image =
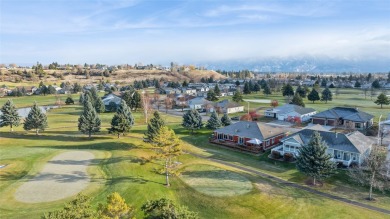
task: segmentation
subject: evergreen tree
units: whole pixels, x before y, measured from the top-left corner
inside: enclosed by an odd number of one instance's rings
[[[231,120],[227,113],[224,113],[224,114],[221,119],[221,123],[223,126],[227,126],[232,124]]]
[[[330,160],[332,156],[327,153],[327,147],[326,143],[322,141],[320,134],[316,131],[314,131],[308,144],[301,147],[299,149],[296,165],[298,170],[304,174],[309,176],[313,178],[313,185],[316,185],[316,180],[326,178],[330,176],[335,173],[336,168],[336,164]]]
[[[266,84],[263,89],[263,93],[267,96],[271,94],[272,94],[270,87],[269,88],[268,84]]]
[[[327,85],[327,80],[326,79],[322,79],[321,83],[321,87],[326,87]]]
[[[197,110],[193,109],[188,111],[183,115],[183,119],[182,126],[187,129],[191,131],[192,135],[194,132],[194,130],[202,128],[203,124],[201,115],[199,114]]]
[[[0,127],[9,126],[12,133],[14,125],[15,126],[19,126],[20,122],[20,117],[17,111],[15,106],[12,101],[13,100],[8,99],[6,103],[3,105],[1,109],[2,115],[0,115]]]
[[[290,97],[294,95],[294,90],[292,86],[291,87],[291,83],[290,85],[289,83],[285,85],[282,89],[282,94],[283,96],[287,96]]]
[[[328,87],[326,87],[322,92],[321,101],[325,101],[327,103],[328,101],[332,101],[332,93]]]
[[[136,113],[137,111],[137,109],[142,107],[141,98],[141,94],[140,96],[139,92],[135,91],[133,95],[132,96],[130,107],[130,108],[135,110]]]
[[[237,80],[236,79],[235,85],[238,86],[240,85],[240,82]]]
[[[360,88],[361,87],[361,83],[358,81],[356,81],[354,87],[356,88]]]
[[[242,94],[240,90],[236,90],[236,91],[233,96],[232,99],[233,101],[238,102],[242,102],[243,100],[243,98]]]
[[[218,117],[217,113],[214,111],[213,111],[208,121],[207,122],[206,127],[209,129],[214,130],[221,127],[222,125],[222,124],[219,118]]]
[[[217,101],[218,99],[214,91],[210,89],[207,93],[207,95],[206,99],[210,101]]]
[[[372,88],[379,89],[381,87],[378,79],[377,79],[373,81],[372,84]]]
[[[189,211],[187,207],[183,206],[177,206],[172,200],[164,198],[160,198],[162,199],[149,201],[142,205],[141,209],[144,213],[147,216],[144,218],[153,219],[198,219],[199,217],[197,213],[195,212]]]
[[[250,94],[251,92],[249,85],[249,83],[247,82],[245,82],[244,85],[243,93],[246,94]]]
[[[182,84],[182,87],[188,87],[188,83],[185,79]]]
[[[301,96],[297,93],[296,93],[293,98],[291,102],[292,104],[300,106],[305,107],[305,104]]]
[[[90,219],[97,218],[96,212],[95,211],[90,203],[91,199],[88,197],[81,194],[78,194],[76,198],[68,203],[66,205],[63,209],[54,211],[52,212],[45,213],[42,217],[42,219],[66,219],[64,218],[71,219],[69,218],[76,219]]]
[[[217,97],[220,96],[221,96],[221,92],[219,87],[217,83],[214,89],[214,92]]]
[[[390,103],[390,101],[387,96],[383,93],[379,94],[381,95],[378,95],[377,99],[374,103],[381,106],[382,109],[383,107],[383,105],[389,105]]]
[[[94,86],[89,90],[91,99],[90,100],[93,107],[95,107],[96,111],[97,110],[97,106],[96,108],[97,103],[100,98],[97,92],[97,90]]]
[[[158,134],[158,132],[162,126],[166,125],[165,124],[164,120],[160,117],[160,115],[158,111],[155,111],[153,115],[154,115],[154,117],[150,119],[150,120],[147,127],[147,131],[145,132],[145,136],[144,138],[151,142],[154,137]]]
[[[65,101],[66,106],[67,105],[74,104],[74,101],[71,96],[68,96],[66,100]]]
[[[79,102],[80,104],[84,104],[84,94],[82,93],[80,93]]]
[[[298,93],[300,97],[305,98],[306,98],[307,92],[306,94],[306,89],[301,87],[300,85],[299,85],[296,90],[296,93]]]
[[[99,96],[96,100],[95,105],[95,109],[97,113],[104,113],[106,111],[104,103],[100,97]]]
[[[316,101],[320,100],[319,93],[313,88],[311,92],[310,92],[308,96],[308,100],[313,102],[313,104],[315,100]]]
[[[257,92],[261,91],[259,90],[261,89],[259,84],[257,83],[255,83],[253,91],[257,93]]]
[[[127,105],[131,107],[132,97],[133,93],[130,91],[125,91],[122,96],[122,98],[126,103]]]
[[[88,95],[85,95],[84,100],[84,107],[83,111],[78,120],[78,130],[85,134],[89,134],[88,135],[90,139],[93,133],[98,132],[100,131],[101,121],[94,107],[93,107]]]
[[[36,133],[37,136],[40,130],[44,131],[47,126],[47,118],[46,116],[41,110],[38,106],[36,102],[35,102],[30,111],[28,115],[25,119],[24,124],[24,129],[27,130],[35,129]]]
[[[111,127],[108,129],[110,134],[117,134],[118,139],[120,136],[120,134],[124,135],[129,132],[134,124],[134,118],[131,112],[130,108],[129,108],[124,100],[123,99],[118,107],[117,106],[116,112],[113,117],[111,123]]]

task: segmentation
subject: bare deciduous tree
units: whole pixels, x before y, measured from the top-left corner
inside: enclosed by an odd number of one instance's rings
[[[151,99],[149,93],[146,91],[142,91],[141,96],[142,106],[145,119],[145,123],[149,122],[148,121],[148,115],[152,109],[151,104]]]
[[[172,109],[173,103],[173,99],[169,96],[167,94],[167,96],[164,101],[166,112],[167,113],[168,113],[168,109]]]
[[[372,194],[374,188],[383,191],[390,188],[390,179],[386,172],[388,167],[386,159],[386,153],[381,150],[379,146],[373,146],[371,152],[365,157],[363,162],[361,166],[358,166],[350,169],[349,175],[353,181],[358,183],[364,186],[369,186],[369,195],[368,200],[373,200]]]

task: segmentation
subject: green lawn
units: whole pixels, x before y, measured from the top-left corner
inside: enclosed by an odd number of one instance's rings
[[[184,154],[177,159],[180,163],[177,177],[171,177],[172,187],[164,187],[165,177],[154,172],[162,167],[162,161],[144,162],[145,158],[153,156],[155,152],[141,140],[146,127],[143,116],[140,112],[134,113],[137,122],[128,136],[118,139],[107,132],[112,113],[101,114],[102,121],[102,132],[94,136],[92,141],[77,131],[77,120],[82,107],[75,105],[52,110],[48,114],[49,128],[37,137],[31,132],[23,131],[21,127],[17,127],[14,133],[9,133],[7,127],[0,128],[0,164],[9,164],[6,168],[0,169],[0,218],[38,218],[45,212],[61,208],[70,198],[49,203],[33,204],[18,203],[13,197],[14,191],[25,181],[40,171],[46,162],[56,155],[67,150],[86,150],[95,154],[96,160],[88,169],[93,181],[84,193],[93,197],[94,206],[104,201],[106,196],[112,192],[117,191],[132,205],[138,209],[146,200],[167,197],[199,213],[202,218],[386,218],[386,215],[377,213],[320,197],[306,192],[280,185],[260,177],[204,159]],[[181,118],[165,115],[163,117],[183,140],[183,150],[239,164],[246,165],[294,182],[301,182],[306,178],[295,170],[293,165],[268,160],[265,155],[259,157],[240,153],[209,144],[207,138],[211,132],[203,129],[197,135],[188,135],[188,131],[180,127]],[[322,189],[358,199],[365,197],[361,189],[354,188],[343,179],[346,176],[341,173],[336,177],[331,178]],[[383,195],[377,193],[378,201],[372,205],[389,208],[390,199],[388,194]],[[227,196],[205,195],[205,193],[233,190],[237,188],[236,195],[229,196],[233,191],[226,192]],[[21,104],[29,101],[28,96],[14,99]],[[216,182],[227,180],[220,188]],[[142,212],[137,210],[137,218],[142,218]],[[53,97],[41,97],[42,102]],[[351,187],[349,191],[343,191],[347,187]],[[229,181],[232,177],[236,182]],[[231,176],[227,179],[225,173]]]

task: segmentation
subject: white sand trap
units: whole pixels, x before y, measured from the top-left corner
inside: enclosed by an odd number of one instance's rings
[[[93,153],[82,151],[73,151],[69,152],[65,152],[56,156],[46,164],[41,172],[33,178],[26,182],[16,190],[15,199],[21,202],[32,203],[49,202],[62,199],[71,196],[73,196],[80,192],[87,187],[90,181],[87,171],[87,167],[91,162],[94,157]]]

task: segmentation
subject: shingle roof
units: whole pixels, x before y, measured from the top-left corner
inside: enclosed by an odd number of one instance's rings
[[[320,131],[307,128],[293,134],[282,139],[283,142],[289,139],[293,139],[299,142],[303,145],[307,145],[309,142],[314,132],[317,131],[321,136],[323,141],[327,144],[329,148],[338,150],[347,151],[355,153],[364,153],[373,144],[372,140],[361,133],[357,131],[349,134],[336,133],[328,131]]]
[[[256,122],[244,121],[240,121],[238,122],[233,124],[216,130],[214,131],[217,132],[232,135],[236,135],[245,137],[250,138],[256,138],[260,140],[263,140],[271,137],[277,135],[281,134],[285,132],[286,131],[279,127],[273,127],[268,125],[262,124]]]
[[[310,113],[315,112],[315,109],[311,108],[307,108],[292,104],[285,104],[285,105],[277,107],[274,109],[272,110],[278,113],[285,113],[294,112],[292,111],[299,113],[297,114],[304,115]]]
[[[365,122],[373,118],[374,116],[372,115],[362,111],[356,108],[342,107],[336,107],[313,115],[313,117],[327,118],[330,119],[337,119],[341,118],[347,120],[358,122]]]

